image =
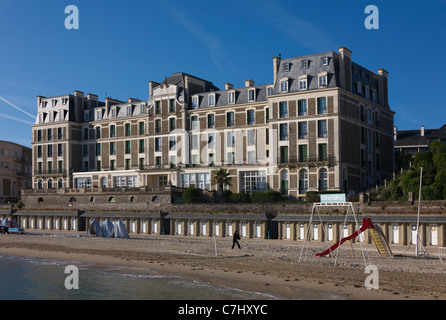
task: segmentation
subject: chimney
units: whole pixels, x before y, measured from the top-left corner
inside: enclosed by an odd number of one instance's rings
[[[80,91],[76,91],[78,90],[74,91],[74,96],[79,97],[84,97],[84,92]]]
[[[397,141],[397,128],[398,127],[394,126],[394,141]]]
[[[421,136],[425,136],[425,128],[423,124],[420,129],[420,134]]]
[[[189,88],[189,79],[188,75],[184,75],[184,86],[186,90]]]
[[[281,56],[279,53],[279,57],[273,57],[273,77],[274,85],[276,82],[278,73],[281,60]]]
[[[233,85],[230,83],[225,83],[225,90],[228,90],[233,89]]]
[[[340,81],[341,87],[351,92],[352,90],[352,76],[351,57],[352,51],[344,47],[340,47],[338,48],[340,57],[339,63],[340,75]]]
[[[255,85],[255,82],[252,80],[246,80],[245,83],[245,87],[250,87]]]
[[[87,99],[89,100],[93,100],[97,101],[98,100],[98,96],[94,94],[89,94],[91,93],[87,94]]]
[[[379,92],[378,93],[380,101],[379,102],[382,106],[387,107],[388,107],[388,72],[385,70],[381,68],[382,69],[378,69],[378,88]]]

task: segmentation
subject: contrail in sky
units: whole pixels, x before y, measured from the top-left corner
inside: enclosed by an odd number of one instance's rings
[[[11,116],[6,114],[0,113],[0,117],[13,120],[21,122],[32,125],[35,123],[18,118]]]
[[[3,98],[3,97],[0,96],[0,100],[4,101],[5,102],[11,106],[24,113],[34,119],[36,118],[36,116],[31,114],[17,106]]]

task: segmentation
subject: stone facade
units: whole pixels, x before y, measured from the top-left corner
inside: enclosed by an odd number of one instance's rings
[[[216,186],[211,184],[212,171],[217,167],[228,168],[231,178],[230,191],[251,193],[271,189],[279,190],[285,197],[297,198],[305,197],[305,192],[331,190],[353,194],[371,188],[393,174],[393,113],[388,106],[387,72],[380,68],[376,74],[351,61],[351,50],[341,47],[338,53],[332,51],[294,58],[273,57],[273,83],[257,85],[251,80],[245,81],[245,87],[235,88],[228,82],[222,91],[208,81],[183,73],[174,74],[160,83],[149,81],[149,99],[145,101],[130,99],[125,102],[108,98],[102,103],[97,96],[76,91],[71,95],[48,98],[38,96],[38,117],[33,128],[33,189],[44,189],[140,187],[158,188],[168,185],[180,187],[194,186],[202,189],[215,190]]]

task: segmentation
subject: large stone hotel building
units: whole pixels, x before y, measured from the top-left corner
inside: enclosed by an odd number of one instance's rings
[[[274,189],[292,197],[303,197],[307,191],[334,190],[353,194],[374,186],[393,173],[393,142],[394,112],[390,110],[388,102],[388,74],[383,68],[374,73],[351,61],[351,50],[341,47],[337,53],[332,51],[291,58],[273,57],[273,82],[260,85],[249,79],[241,89],[227,83],[224,89],[217,88],[213,83],[185,73],[175,73],[160,83],[149,81],[148,101],[132,99],[121,101],[108,98],[101,102],[96,95],[79,92],[51,97],[38,97],[38,116],[33,127],[33,189],[141,187],[155,188],[170,185],[180,187],[194,186],[203,189],[216,190],[211,181],[212,170],[223,167],[229,170],[232,185],[226,187],[233,192],[255,192]]]

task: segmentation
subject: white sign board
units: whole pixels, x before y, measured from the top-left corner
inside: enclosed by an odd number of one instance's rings
[[[344,194],[320,194],[320,199],[321,203],[345,203],[346,201],[346,195]]]

